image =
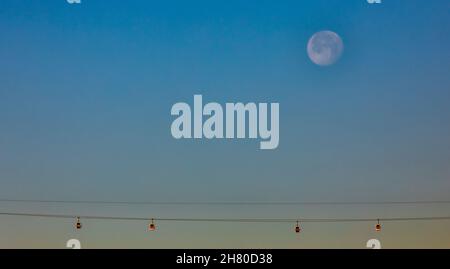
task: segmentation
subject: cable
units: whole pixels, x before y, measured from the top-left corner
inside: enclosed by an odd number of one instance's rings
[[[116,220],[139,221],[147,221],[186,222],[224,222],[247,223],[290,223],[299,221],[300,222],[316,223],[357,222],[374,222],[378,221],[387,222],[412,221],[437,221],[450,220],[450,216],[415,217],[379,218],[297,218],[293,219],[287,218],[268,218],[264,219],[240,218],[157,218],[135,217],[98,216],[88,215],[85,216],[81,215],[37,214],[29,213],[0,212],[0,216],[15,216],[30,217],[53,218],[73,219],[76,218],[102,220]]]
[[[115,205],[189,205],[196,206],[194,205],[203,206],[238,206],[242,205],[255,206],[276,206],[299,205],[344,205],[419,205],[442,204],[450,204],[450,201],[443,200],[415,201],[329,201],[325,202],[305,201],[278,201],[273,202],[253,201],[234,201],[230,202],[222,201],[217,202],[211,201],[198,201],[194,202],[190,201],[178,201],[174,202],[156,201],[110,201],[88,200],[43,200],[9,199],[0,199],[0,202],[9,203],[17,203],[64,204],[92,204]]]

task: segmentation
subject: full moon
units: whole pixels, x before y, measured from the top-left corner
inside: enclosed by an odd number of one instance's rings
[[[307,47],[307,51],[308,55],[312,62],[318,65],[323,66],[329,66],[337,62],[341,56],[344,49],[343,42],[339,35],[331,31],[322,31],[314,34],[309,40]]]

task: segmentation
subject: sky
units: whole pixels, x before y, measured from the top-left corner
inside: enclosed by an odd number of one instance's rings
[[[378,201],[450,200],[450,57],[450,2],[445,0],[419,1],[383,0],[382,4],[368,4],[365,0],[264,1],[156,1],[82,0],[82,4],[68,4],[65,0],[0,1],[0,199],[163,201]],[[303,224],[301,237],[292,232],[296,224],[159,223],[157,233],[146,232],[146,222],[85,220],[83,230],[75,231],[72,220],[0,216],[0,248],[64,248],[68,239],[77,238],[85,248],[364,248],[368,239],[378,238],[384,248],[450,248],[450,226],[448,221],[429,222],[386,223],[381,233],[373,232],[373,223]],[[85,215],[215,218],[371,218],[449,215],[450,205],[429,205],[225,206],[149,206],[0,203],[0,212],[13,212]],[[278,102],[280,106],[280,142],[277,150],[259,150],[259,140],[175,140],[170,133],[172,105],[178,102],[192,103],[194,94],[202,94],[204,102]],[[342,38],[345,50],[339,61],[328,68],[316,65],[308,58],[306,47],[311,35],[322,30],[334,31]]]

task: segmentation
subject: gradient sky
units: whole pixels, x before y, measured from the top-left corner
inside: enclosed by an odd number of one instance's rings
[[[81,5],[69,5],[65,0],[27,1],[0,1],[0,198],[20,199],[164,201],[323,201],[450,200],[450,0],[384,0],[380,5],[369,5],[365,0],[263,1],[191,1],[83,0]],[[364,248],[367,239],[378,238],[385,248],[450,248],[450,222],[386,223],[381,234],[374,234],[372,223],[344,224],[306,224],[300,238],[293,233],[293,224],[208,224],[160,223],[158,233],[146,233],[146,222],[85,221],[82,231],[74,231],[72,220],[13,217],[0,217],[0,248],[64,248],[68,238],[80,238],[83,247],[98,248],[261,248]],[[397,217],[449,215],[450,205],[404,206],[222,206],[131,206],[41,205],[0,203],[0,211],[126,216],[235,218]],[[260,151],[259,140],[174,140],[170,134],[171,106],[177,102],[193,102],[193,94],[203,94],[204,102],[280,102],[280,144],[277,150]],[[313,65],[306,53],[306,45],[311,35],[322,30],[332,30],[343,38],[345,50],[340,62],[326,68]]]

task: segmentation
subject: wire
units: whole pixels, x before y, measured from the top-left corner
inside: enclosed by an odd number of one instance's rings
[[[209,206],[207,205],[216,206],[238,206],[242,205],[255,206],[275,206],[298,205],[343,205],[420,205],[443,204],[450,204],[450,201],[442,200],[416,201],[329,201],[325,202],[305,201],[276,201],[272,202],[254,201],[234,201],[230,202],[222,201],[217,202],[211,201],[195,201],[197,202],[183,201],[170,202],[160,201],[110,201],[88,200],[37,200],[15,199],[0,199],[0,202],[9,203],[14,203],[61,204],[92,204],[115,205],[188,205]]]
[[[78,218],[84,219],[107,220],[142,221],[149,221],[153,220],[156,221],[179,222],[225,222],[248,223],[290,223],[299,221],[300,222],[318,223],[343,222],[374,222],[378,221],[387,222],[414,221],[437,221],[450,220],[450,216],[413,217],[381,218],[297,218],[293,219],[287,218],[268,218],[264,219],[240,218],[157,218],[135,217],[98,216],[88,215],[85,216],[81,215],[37,214],[29,213],[0,212],[0,216],[15,216],[30,217],[53,218],[69,219]]]

